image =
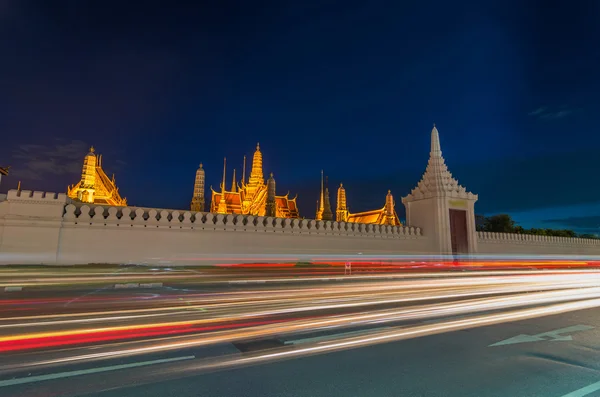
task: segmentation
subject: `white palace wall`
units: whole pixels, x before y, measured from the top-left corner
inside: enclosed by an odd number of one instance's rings
[[[86,264],[91,263],[156,263],[195,264],[233,263],[246,261],[275,260],[282,255],[286,261],[301,256],[340,255],[376,255],[425,254],[432,252],[431,240],[422,235],[419,228],[387,226],[334,222],[217,214],[129,207],[88,206],[74,203],[63,194],[12,190],[8,194],[7,200],[0,203],[0,263]]]
[[[600,239],[592,239],[546,236],[506,233],[482,232],[477,232],[478,242],[478,252],[485,254],[517,254],[528,255],[532,254],[543,255],[570,255],[595,256],[600,255]]]
[[[133,207],[89,206],[74,202],[62,194],[12,190],[8,194],[6,200],[0,202],[0,264],[84,264],[93,263],[206,264],[317,259],[324,255],[431,255],[440,253],[439,240],[417,227],[399,227],[349,223],[217,214]],[[522,255],[570,255],[593,256],[600,255],[600,240],[499,233],[477,232],[477,252],[481,254]]]

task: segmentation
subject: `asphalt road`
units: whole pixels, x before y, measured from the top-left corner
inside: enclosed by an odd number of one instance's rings
[[[553,397],[600,396],[600,317],[598,308],[518,322],[466,330],[298,359],[205,374],[187,378],[91,394],[98,397],[235,396],[261,397],[270,396],[300,397],[395,396],[419,396],[444,397],[457,396],[489,397],[528,396]],[[495,346],[490,345],[523,334],[534,335],[581,324],[595,328],[568,334],[574,339],[564,341],[544,340]],[[186,356],[194,351],[182,351],[172,356]]]
[[[220,289],[185,289],[165,286],[144,292],[133,290],[48,291],[32,296],[22,293],[0,295],[0,397],[94,396],[101,397],[274,396],[512,396],[575,397],[600,395],[600,287],[600,272],[583,273],[578,271],[562,273],[536,272],[525,275],[498,273],[472,276],[454,275],[346,282],[298,281],[292,288],[281,285],[225,285]],[[199,306],[209,310],[196,311]]]

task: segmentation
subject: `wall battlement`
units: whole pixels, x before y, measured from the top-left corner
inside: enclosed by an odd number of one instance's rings
[[[330,235],[350,236],[393,239],[411,239],[424,238],[419,227],[412,227],[352,223],[329,221],[320,221],[305,219],[293,219],[234,214],[219,214],[173,210],[166,210],[131,207],[117,207],[95,206],[68,204],[65,208],[64,225],[71,225],[112,227],[129,227],[192,229],[203,230],[247,232],[268,232],[297,234]]]
[[[533,244],[531,245],[548,244],[590,246],[600,247],[600,239],[573,238],[569,237],[548,236],[524,234],[510,233],[482,232],[477,232],[479,242],[500,243],[504,243],[508,242],[520,244]]]
[[[22,190],[9,190],[7,196],[7,200],[11,201],[46,201],[50,202],[54,201],[61,202],[67,202],[67,195],[64,193],[44,192],[40,191]]]

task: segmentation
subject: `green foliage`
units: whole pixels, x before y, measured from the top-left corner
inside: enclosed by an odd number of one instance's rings
[[[516,224],[514,220],[507,214],[501,214],[488,217],[486,217],[484,223],[484,231],[491,231],[505,233],[514,233]]]
[[[485,217],[481,215],[476,215],[476,229],[479,231],[483,231],[505,233],[511,233],[548,236],[590,238],[594,239],[599,238],[591,234],[581,234],[579,235],[572,230],[564,229],[558,230],[537,228],[525,229],[521,226],[517,225],[510,215],[506,214],[493,215],[495,216]]]

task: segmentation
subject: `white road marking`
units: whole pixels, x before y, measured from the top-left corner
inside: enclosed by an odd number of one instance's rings
[[[292,344],[296,345],[306,343],[317,343],[322,341],[326,341],[342,337],[357,336],[365,334],[372,333],[374,329],[368,329],[366,330],[362,330],[333,334],[316,337],[307,338],[303,338],[292,340],[286,341],[285,344]],[[383,330],[390,329],[390,327],[382,327],[377,330]]]
[[[583,325],[577,325],[534,335],[522,334],[493,344],[488,346],[489,347],[529,342],[548,341],[569,341],[573,339],[571,335],[560,335],[562,334],[589,330],[594,328],[593,326]]]
[[[587,386],[569,393],[562,396],[560,397],[582,397],[590,394],[596,391],[600,390],[600,382],[596,382]]]
[[[35,376],[24,378],[20,378],[0,381],[0,387],[4,387],[22,384],[51,380],[97,373],[138,367],[184,360],[194,359],[196,356],[184,356],[182,357],[172,358],[149,361],[118,365],[81,370],[64,372],[59,373]]]

